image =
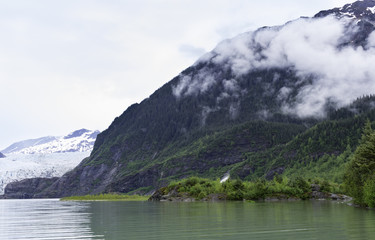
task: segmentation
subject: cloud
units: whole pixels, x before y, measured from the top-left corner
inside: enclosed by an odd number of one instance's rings
[[[202,127],[206,125],[206,122],[208,117],[210,113],[220,110],[220,108],[218,107],[212,108],[207,106],[203,106],[202,109],[200,118],[201,122],[201,125]]]
[[[0,30],[2,34],[0,41],[0,83],[2,91],[0,98],[2,116],[0,120],[1,146],[5,147],[15,141],[47,135],[61,135],[82,127],[103,130],[132,103],[139,102],[191,64],[206,50],[213,49],[218,42],[246,31],[267,25],[275,25],[303,15],[312,15],[322,9],[342,5],[342,0],[331,1],[323,0],[310,1],[305,0],[267,1],[224,0],[188,0],[174,1],[170,0],[114,1],[86,0],[75,1],[71,0],[59,1],[42,0],[36,1],[18,0],[16,1],[0,1]],[[239,59],[234,66],[239,71],[247,68],[247,62]]]
[[[368,42],[367,47],[370,48],[375,48],[375,32],[373,32],[369,35],[368,40]]]
[[[222,98],[239,91],[237,82],[240,76],[255,70],[278,68],[290,68],[295,71],[303,86],[299,91],[294,102],[290,102],[291,86],[286,86],[278,91],[278,100],[283,102],[282,110],[286,113],[296,115],[300,117],[323,117],[328,104],[340,107],[347,105],[355,99],[364,95],[375,93],[375,69],[372,65],[375,61],[375,33],[371,33],[367,41],[366,47],[346,45],[358,30],[358,26],[347,18],[338,19],[332,16],[327,17],[318,19],[310,18],[302,18],[288,23],[284,26],[263,28],[257,31],[247,33],[221,43],[210,53],[203,57],[200,61],[211,61],[226,69],[230,69],[236,77],[230,80],[221,79],[217,77],[216,81],[207,77],[200,82],[193,81],[194,89],[188,85],[183,86],[189,89],[183,93],[186,95],[193,94],[196,88],[201,94],[199,83],[203,85],[206,92],[208,87],[223,82],[224,88]],[[279,81],[281,76],[275,76],[274,81]],[[268,89],[271,94],[274,89]],[[181,80],[180,85],[185,83]],[[175,88],[179,88],[178,84]]]
[[[180,75],[180,80],[178,84],[174,86],[172,86],[172,91],[174,95],[178,98],[185,96],[194,95],[206,92],[209,88],[215,84],[216,84],[217,80],[214,78],[218,75],[213,70],[206,68],[202,68],[197,75]]]
[[[230,80],[224,80],[223,83],[224,88],[227,92],[236,93],[240,91],[238,90],[240,90],[236,80],[232,79]]]
[[[275,67],[292,66],[301,77],[313,76],[312,83],[305,86],[297,95],[297,104],[284,106],[288,113],[293,113],[301,117],[324,116],[324,111],[327,103],[332,102],[336,103],[338,107],[346,105],[358,97],[368,94],[375,93],[375,68],[371,65],[375,60],[375,52],[371,49],[366,50],[361,47],[356,47],[350,46],[339,48],[342,43],[348,41],[347,37],[352,35],[357,29],[345,20],[339,20],[329,17],[326,18],[313,20],[300,20],[289,25],[280,31],[278,35],[273,39],[271,45],[263,54],[267,57],[259,64],[259,68],[268,67]]]
[[[252,32],[243,34],[233,39],[224,41],[217,46],[213,51],[217,55],[211,60],[216,64],[224,65],[229,66],[236,75],[241,75],[246,73],[253,67],[252,64],[253,62],[257,61],[257,56],[251,47],[252,37]]]

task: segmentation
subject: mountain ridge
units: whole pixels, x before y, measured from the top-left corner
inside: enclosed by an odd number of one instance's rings
[[[7,154],[33,154],[37,153],[41,154],[45,153],[68,152],[82,152],[91,151],[93,147],[96,137],[100,132],[96,130],[94,131],[89,130],[85,129],[80,129],[61,137],[51,136],[41,137],[41,138],[25,140],[11,144],[10,146],[1,151]]]
[[[333,14],[339,17],[347,17],[361,19],[365,18],[371,20],[371,21],[375,21],[375,1],[373,0],[365,0],[361,1],[357,1],[353,3],[344,5],[343,7],[339,8],[334,8],[329,10],[325,10],[321,11],[314,16],[315,17],[323,17],[328,15]]]
[[[375,72],[370,64],[375,58],[375,27],[366,7],[364,11],[360,3],[356,2],[350,5],[321,12],[311,18],[301,18],[281,26],[262,28],[222,42],[217,47],[140,103],[131,106],[97,137],[92,153],[74,169],[36,194],[35,197],[55,197],[93,193],[110,192],[150,191],[175,179],[196,175],[217,178],[230,171],[232,176],[243,178],[264,177],[271,178],[276,174],[282,174],[298,167],[298,163],[315,165],[323,158],[327,162],[345,164],[345,160],[337,160],[346,151],[347,147],[354,148],[358,142],[365,119],[375,120],[374,111],[371,107],[373,102]],[[330,135],[330,131],[340,135],[341,139],[336,139]],[[348,126],[352,126],[342,135],[338,134]],[[363,111],[354,112],[356,104]],[[365,11],[359,18],[355,17],[358,12]],[[352,10],[354,18],[347,15]],[[373,1],[361,1],[371,5]]]

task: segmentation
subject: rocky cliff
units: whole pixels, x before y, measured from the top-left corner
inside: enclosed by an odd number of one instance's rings
[[[38,193],[42,192],[54,182],[59,178],[34,178],[32,179],[27,179],[16,182],[14,182],[10,183],[6,186],[5,191],[3,198],[7,199],[8,198],[12,199],[13,198],[20,199],[39,198]]]

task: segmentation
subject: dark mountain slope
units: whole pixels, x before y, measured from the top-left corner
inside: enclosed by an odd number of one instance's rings
[[[295,136],[293,140],[284,145],[280,145],[264,151],[252,152],[246,153],[245,160],[232,171],[241,177],[246,177],[250,179],[255,179],[261,177],[265,177],[271,179],[277,174],[283,174],[285,170],[287,176],[302,175],[312,177],[320,177],[338,182],[342,182],[345,168],[345,163],[349,161],[349,157],[358,145],[361,138],[362,130],[367,120],[375,122],[375,108],[369,104],[375,102],[375,97],[366,97],[358,100],[349,107],[343,108],[335,112],[334,117],[336,119],[322,121],[299,135]],[[354,105],[362,107],[362,113],[353,114]],[[348,110],[354,115],[348,117]]]
[[[322,11],[315,15],[316,18],[327,17],[325,16],[333,15],[339,18],[343,18],[344,17],[354,19],[356,24],[359,29],[352,38],[352,40],[355,45],[359,45],[367,49],[367,40],[370,34],[374,30],[375,14],[375,0],[365,0],[363,1],[358,1],[351,4],[347,4],[340,8],[336,8],[329,10]]]

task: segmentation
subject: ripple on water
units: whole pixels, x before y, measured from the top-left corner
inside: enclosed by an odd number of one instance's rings
[[[321,240],[344,239],[350,240],[375,239],[375,211],[356,208],[328,201],[308,201],[261,203],[233,202],[205,203],[201,202],[191,203],[180,203],[130,202],[61,202],[57,200],[0,200],[0,239],[107,239],[135,239],[139,240],[156,239],[170,240],[205,239],[231,239],[284,240],[317,239]]]
[[[16,240],[28,239],[103,239],[103,236],[93,234],[90,227],[91,215],[87,210],[89,206],[88,203],[77,203],[62,202],[57,199],[50,199],[46,200],[0,200],[0,239],[18,239]]]

